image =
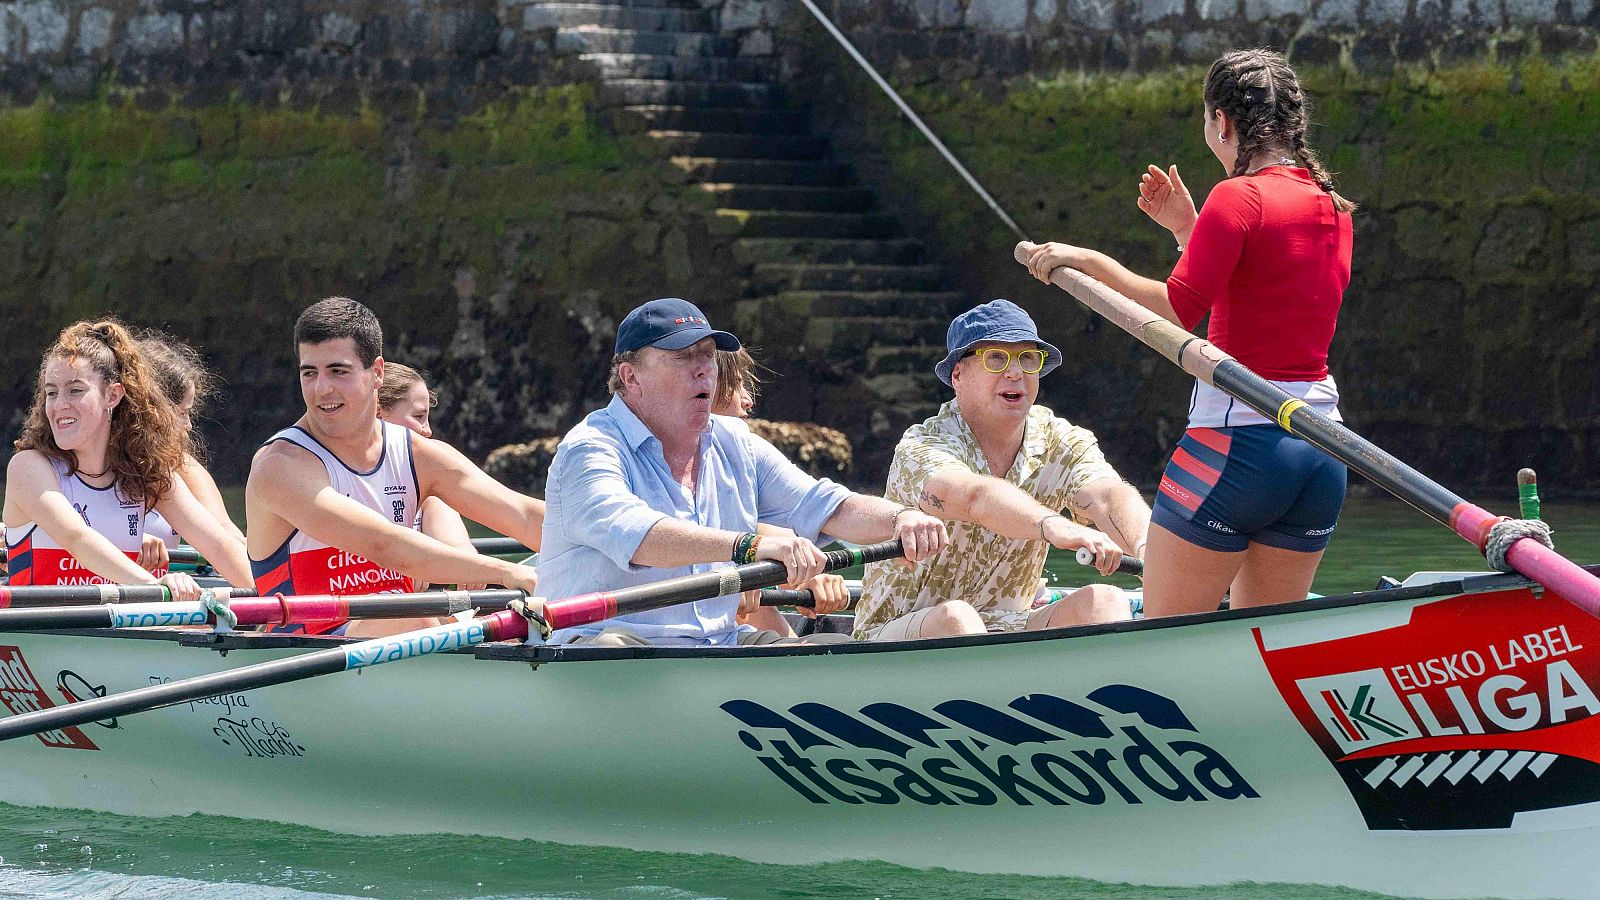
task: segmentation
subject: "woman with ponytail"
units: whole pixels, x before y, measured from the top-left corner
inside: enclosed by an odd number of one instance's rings
[[[176,599],[197,599],[200,590],[191,577],[179,572],[157,577],[137,564],[147,511],[159,510],[232,583],[241,587],[253,584],[244,546],[225,535],[178,475],[189,444],[174,407],[163,394],[149,364],[125,326],[109,321],[75,323],[64,330],[43,357],[35,397],[8,469],[1,518],[5,527],[10,584],[166,584]]]
[[[1280,55],[1264,49],[1226,53],[1210,67],[1203,88],[1205,142],[1227,173],[1198,212],[1176,169],[1151,166],[1142,178],[1138,206],[1174,234],[1181,257],[1165,282],[1137,276],[1104,253],[1060,243],[1040,244],[1026,263],[1032,275],[1047,283],[1054,268],[1067,265],[1107,284],[1153,312],[1191,331],[1209,314],[1207,338],[1255,372],[1320,412],[1339,421],[1337,387],[1326,366],[1337,315],[1351,273],[1353,204],[1335,192],[1332,177],[1308,143],[1311,107],[1296,75]],[[1346,467],[1209,385],[1196,382],[1187,429],[1163,475],[1153,510],[1144,578],[1147,617],[1214,610],[1227,591],[1235,608],[1304,599],[1343,505]]]

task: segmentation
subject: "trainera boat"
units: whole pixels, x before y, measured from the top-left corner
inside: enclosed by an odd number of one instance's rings
[[[462,833],[679,852],[711,852],[786,864],[858,857],[914,866],[1177,885],[1270,881],[1328,884],[1422,896],[1594,897],[1600,810],[1600,622],[1518,575],[1491,575],[1203,616],[960,640],[721,650],[561,648],[504,643],[208,700],[0,743],[0,800],[146,816],[204,813],[283,821],[356,834]],[[0,702],[16,713],[325,648],[330,639],[141,628],[0,635]]]

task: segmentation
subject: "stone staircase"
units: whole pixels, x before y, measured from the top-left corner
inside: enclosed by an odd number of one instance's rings
[[[877,211],[874,194],[856,182],[849,167],[833,159],[828,141],[811,130],[808,115],[779,82],[778,61],[770,55],[742,55],[732,40],[717,33],[712,13],[678,0],[615,0],[611,2],[534,2],[523,9],[525,29],[553,31],[553,47],[593,65],[600,79],[596,98],[620,131],[643,135],[700,190],[713,197],[719,228],[735,233],[734,255],[745,279],[733,326],[743,339],[764,349],[760,360],[782,376],[763,399],[760,412],[766,417],[810,421],[842,429],[857,442],[857,477],[871,481],[881,476],[903,427],[930,414],[948,393],[932,374],[950,316],[965,304],[938,266],[925,264],[922,243],[905,235],[896,220]]]

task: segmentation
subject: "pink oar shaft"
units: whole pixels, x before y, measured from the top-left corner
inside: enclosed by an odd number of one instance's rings
[[[1514,543],[1506,552],[1506,561],[1517,572],[1537,582],[1587,613],[1600,618],[1600,579],[1532,538],[1522,538]],[[1449,524],[1456,533],[1483,552],[1486,546],[1490,530],[1504,518],[1468,502],[1463,502],[1452,511]]]

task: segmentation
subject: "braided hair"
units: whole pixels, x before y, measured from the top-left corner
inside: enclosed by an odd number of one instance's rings
[[[1309,146],[1310,104],[1294,71],[1279,53],[1265,49],[1229,51],[1212,64],[1205,79],[1203,95],[1208,118],[1220,109],[1233,121],[1237,134],[1237,158],[1232,176],[1247,175],[1255,158],[1264,151],[1292,154],[1310,173],[1313,179],[1331,196],[1336,209],[1342,212],[1354,212],[1355,204],[1335,192],[1333,177],[1318,154]]]
[[[36,450],[48,458],[65,463],[70,475],[79,471],[75,454],[57,446],[45,409],[45,369],[53,359],[83,360],[108,384],[122,384],[125,395],[112,412],[106,460],[120,495],[133,502],[142,502],[147,509],[155,507],[170,490],[173,477],[183,463],[188,443],[173,406],[160,386],[158,377],[131,333],[119,321],[81,321],[67,327],[45,353],[41,365],[34,400],[25,422],[22,435],[14,444],[15,450]]]

